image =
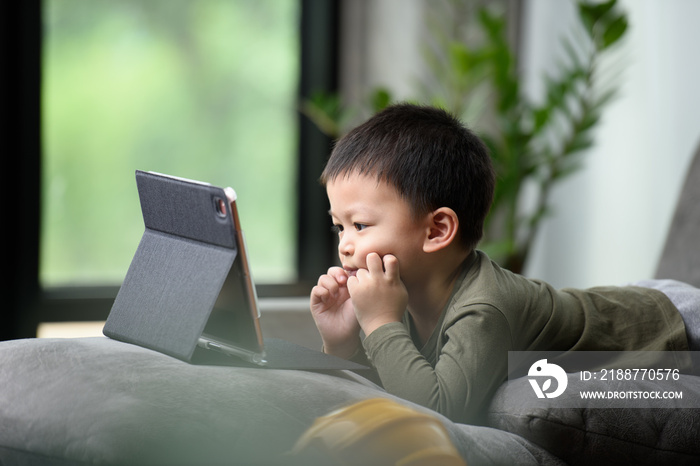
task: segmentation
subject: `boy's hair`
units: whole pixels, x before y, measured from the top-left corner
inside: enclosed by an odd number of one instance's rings
[[[495,183],[495,175],[488,151],[483,142],[457,119],[442,109],[406,104],[399,104],[388,107],[337,141],[321,177],[321,182],[325,185],[340,176],[348,176],[354,173],[372,175],[394,187],[402,197],[411,205],[414,215],[421,216],[442,207],[448,207],[455,211],[460,222],[459,237],[463,245],[470,249],[475,248],[483,234],[483,226],[492,202]]]

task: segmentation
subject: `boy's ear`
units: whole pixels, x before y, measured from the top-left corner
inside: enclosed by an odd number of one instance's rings
[[[447,207],[442,207],[437,209],[429,214],[429,230],[424,242],[423,250],[428,253],[437,251],[444,248],[453,243],[457,235],[459,224],[458,217],[454,211]]]

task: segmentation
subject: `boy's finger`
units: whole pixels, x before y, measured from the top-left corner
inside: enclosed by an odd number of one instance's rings
[[[326,303],[331,293],[326,288],[317,285],[312,288],[311,297],[311,304]]]
[[[340,288],[340,286],[337,281],[333,276],[329,275],[324,275],[319,278],[318,286],[327,289],[332,296],[337,296]]]
[[[347,282],[348,276],[347,272],[341,267],[332,267],[328,270],[327,274],[331,276],[341,285],[345,284]]]
[[[368,272],[372,275],[376,274],[378,275],[383,274],[384,270],[382,258],[378,254],[373,252],[368,254],[366,258],[366,263]]]
[[[347,286],[348,292],[352,298],[353,295],[355,290],[355,286],[357,286],[359,282],[359,280],[357,276],[350,276],[347,281]]]
[[[388,278],[392,279],[396,279],[400,278],[399,269],[399,263],[397,258],[392,255],[388,254],[383,257],[383,261],[384,269]]]

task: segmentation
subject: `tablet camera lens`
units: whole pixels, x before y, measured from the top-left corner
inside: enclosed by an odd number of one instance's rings
[[[221,217],[226,217],[227,213],[226,202],[222,199],[217,197],[216,199],[215,197],[215,206],[217,215]]]

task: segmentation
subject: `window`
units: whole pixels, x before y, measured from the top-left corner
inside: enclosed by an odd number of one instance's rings
[[[174,0],[122,1],[47,0],[44,4],[43,98],[42,123],[43,132],[42,215],[40,282],[42,286],[119,284],[124,277],[143,230],[134,178],[134,169],[151,170],[236,188],[255,279],[274,283],[295,281],[296,213],[297,102],[299,67],[299,4],[297,0],[213,1]]]
[[[251,244],[251,255],[260,297],[307,295],[310,285],[335,257],[327,216],[327,201],[317,180],[331,143],[295,109],[299,99],[318,91],[336,88],[337,1],[333,0],[226,0],[77,2],[73,0],[28,0],[0,4],[7,33],[0,37],[0,62],[4,70],[0,109],[7,124],[0,129],[7,150],[5,178],[0,187],[7,204],[3,215],[8,221],[3,259],[5,310],[0,316],[0,340],[35,336],[38,322],[104,321],[143,230],[133,177],[135,168],[155,170],[235,187],[241,199],[241,212],[250,243],[253,217],[271,218],[262,234],[287,249],[260,250]],[[179,69],[175,45],[163,43],[167,36],[160,22],[171,16],[180,41],[183,33],[197,39],[208,57],[231,55],[227,41],[216,44],[215,31],[256,25],[262,44],[246,43],[246,48],[236,49],[248,59],[246,72],[264,59],[245,51],[257,50],[280,34],[286,34],[285,47],[297,50],[286,65],[297,69],[289,85],[291,105],[275,117],[271,116],[271,96],[285,89],[265,87],[274,76],[260,77],[241,99],[260,98],[255,107],[265,109],[263,116],[244,115],[245,128],[235,128],[223,111],[230,103],[215,94],[209,110],[224,113],[224,117],[207,120],[218,128],[200,124],[207,117],[194,101],[195,91],[211,97],[209,84],[225,78],[226,64],[218,63],[209,73],[198,67],[181,67],[201,79],[172,74]],[[53,22],[62,20],[69,31],[83,36],[65,37],[71,69],[49,70],[56,51],[51,43]],[[119,100],[110,95],[108,101],[120,107],[103,108],[98,100],[105,94],[118,94],[129,79],[147,85],[158,98],[145,107],[139,99],[155,98],[135,91]],[[260,163],[261,148],[278,147],[289,143],[281,165],[271,166],[270,158],[264,159],[264,177],[249,168]],[[93,80],[82,80],[83,89],[69,86],[51,98],[51,75],[55,71],[70,81],[91,72]],[[52,162],[52,138],[73,137],[71,131],[79,135],[72,144],[62,140],[58,146],[70,154],[86,147],[90,156],[85,161],[62,154]],[[118,110],[149,129],[130,143],[120,140],[133,121],[112,119]],[[69,243],[80,233],[79,247],[62,244],[47,237],[49,221],[57,221]],[[255,15],[241,27],[238,20],[217,15],[240,5]],[[293,22],[285,31],[278,31],[278,11],[269,12],[274,3],[274,11],[283,3]],[[99,20],[89,17],[108,5],[121,11],[101,20],[106,30],[92,31]],[[255,152],[240,154],[240,145],[250,132],[258,137]],[[115,267],[102,249],[115,248],[118,243],[127,248],[117,259],[123,264]],[[129,47],[141,68],[114,65]],[[63,136],[46,122],[57,114],[62,119],[84,118],[81,123],[59,120],[59,126],[70,130]],[[108,220],[110,229],[118,231],[111,243],[98,228]],[[84,225],[68,224],[73,209],[85,214]],[[269,175],[283,173],[285,186],[274,186]],[[61,16],[60,10],[72,5],[78,8],[78,15]],[[211,140],[223,125],[227,143]],[[153,107],[165,108],[174,115],[155,116]],[[116,207],[108,197],[131,198]],[[235,161],[216,149],[236,151]],[[93,198],[92,205],[81,206],[76,199]],[[184,95],[176,95],[177,86],[191,86]],[[181,153],[186,153],[190,165],[179,165]],[[246,191],[264,188],[266,194],[260,197]],[[52,256],[60,258],[57,266],[45,265]],[[61,170],[79,173],[73,179],[61,174]],[[243,84],[233,81],[227,88],[232,92]],[[184,25],[186,19],[193,21],[199,32]],[[88,57],[101,65],[89,70]],[[270,204],[281,205],[282,214],[275,213]],[[82,97],[69,102],[68,91]],[[129,35],[116,34],[128,24]],[[253,95],[256,89],[265,89],[265,96]],[[235,163],[236,176],[225,171]],[[263,204],[248,204],[247,198],[255,198]],[[280,129],[282,119],[292,130]],[[109,154],[118,153],[117,160],[107,160]],[[62,249],[71,249],[73,257],[67,257]],[[193,140],[179,134],[187,129]],[[274,199],[269,193],[286,192]],[[220,163],[208,163],[207,156]],[[64,196],[62,205],[55,196]],[[98,52],[100,43],[108,47]],[[62,101],[68,108],[60,111]]]

